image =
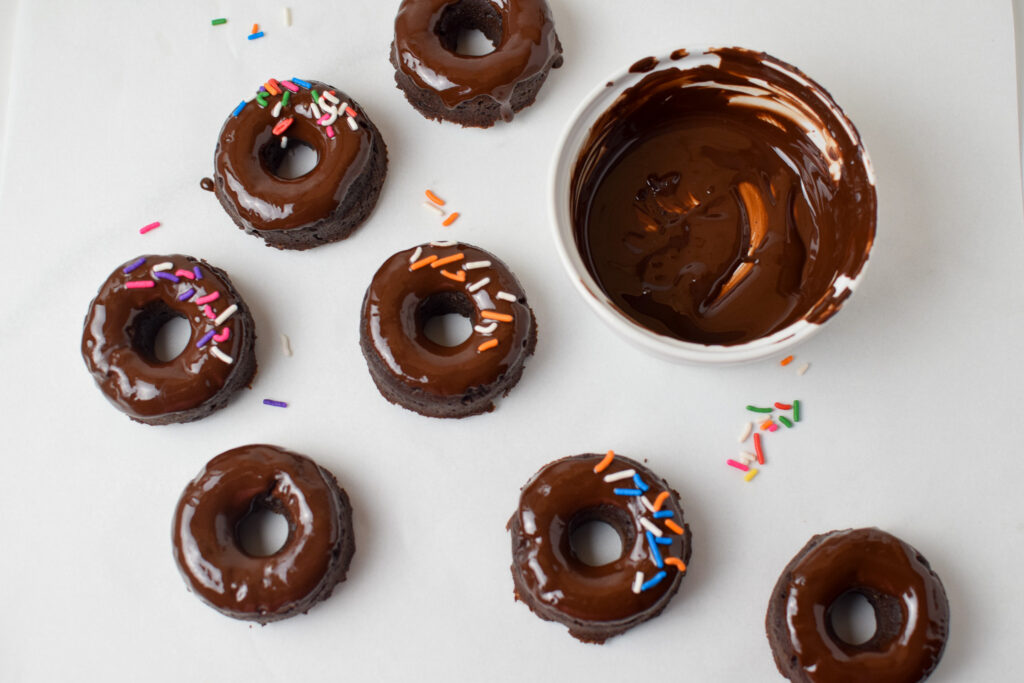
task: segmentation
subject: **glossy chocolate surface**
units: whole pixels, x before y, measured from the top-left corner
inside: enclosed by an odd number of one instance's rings
[[[308,458],[270,445],[249,445],[227,451],[213,458],[182,493],[175,513],[172,531],[173,550],[178,566],[190,589],[211,606],[232,617],[266,622],[303,612],[328,593],[344,576],[354,548],[350,507],[344,491],[338,488],[333,476]],[[249,556],[239,543],[238,527],[249,514],[262,507],[286,516],[290,532],[282,549],[267,557]]]
[[[392,61],[413,79],[419,87],[437,92],[449,109],[478,96],[488,96],[501,104],[506,121],[512,117],[511,99],[515,85],[546,71],[561,60],[561,51],[546,0],[460,0],[403,0],[396,18]],[[493,52],[480,56],[461,55],[443,45],[438,36],[438,25],[445,13],[461,3],[480,5],[499,18],[494,32],[482,29],[496,45]]]
[[[381,266],[370,283],[364,300],[361,323],[375,353],[396,379],[429,395],[442,396],[461,396],[471,387],[491,385],[520,363],[530,350],[527,343],[535,324],[523,290],[517,279],[501,261],[488,252],[468,244],[434,242],[396,253]],[[474,329],[464,343],[451,347],[436,344],[425,335],[424,326],[431,316],[458,312],[469,317]],[[493,341],[498,345],[483,350],[479,347]],[[492,314],[502,319],[496,320],[485,317]],[[419,267],[415,264],[432,259]],[[456,256],[458,260],[443,262]]]
[[[237,372],[253,372],[244,359],[253,352],[254,333],[248,309],[223,272],[194,257],[176,254],[172,255],[148,255],[130,260],[115,270],[100,288],[85,319],[81,350],[86,364],[101,390],[114,405],[134,419],[146,421],[161,417],[168,421],[213,401],[220,391],[231,382]],[[152,340],[163,323],[175,316],[189,320],[191,335],[183,351],[174,359],[163,363],[154,356]],[[236,310],[218,324],[216,320],[233,306]],[[148,288],[128,288],[129,283],[150,284]]]
[[[936,667],[943,652],[949,628],[949,604],[939,578],[915,549],[894,536],[875,528],[831,532],[814,538],[781,577],[773,598],[779,600],[779,614],[785,617],[791,646],[797,660],[795,668],[802,677],[792,679],[827,683],[870,681],[877,683],[912,683],[925,679]],[[875,606],[879,628],[873,639],[861,645],[846,644],[835,635],[829,616],[830,607],[842,596],[851,591],[864,593]]]
[[[834,314],[849,292],[845,285],[862,270],[875,235],[876,195],[865,152],[853,127],[825,91],[790,66],[764,54],[733,48],[712,50],[720,65],[700,65],[684,70],[670,65],[651,72],[625,91],[594,123],[574,168],[570,202],[576,242],[588,270],[616,307],[639,325],[660,334],[702,344],[734,345],[765,337],[803,319],[819,324]],[[632,72],[646,72],[655,67],[648,58],[635,63]]]
[[[374,131],[361,108],[345,93],[320,81],[310,81],[311,88],[300,88],[289,96],[289,103],[276,118],[272,112],[287,90],[276,96],[267,95],[268,106],[262,108],[256,100],[250,101],[237,115],[229,115],[222,127],[215,153],[214,181],[218,195],[223,195],[235,221],[248,232],[279,231],[305,227],[331,216],[342,204],[351,187],[371,162]],[[317,154],[317,165],[301,177],[289,179],[278,176],[274,172],[282,156],[281,137],[287,137],[289,146],[306,145]],[[357,130],[351,130],[343,111],[331,126],[335,136],[330,138],[313,110],[312,89],[321,95],[331,90],[340,101],[339,105],[346,103],[356,112]],[[280,135],[273,133],[276,124],[288,117],[294,120]]]
[[[671,563],[658,567],[641,518],[654,525],[672,543],[656,546],[663,560],[672,557],[688,562],[691,554],[691,535],[676,494],[665,481],[636,461],[618,455],[601,474],[593,471],[605,456],[588,454],[564,458],[549,464],[536,473],[522,489],[519,506],[509,525],[512,534],[513,568],[520,597],[541,617],[568,624],[572,634],[589,641],[602,641],[660,612],[677,590],[685,572]],[[574,529],[593,520],[609,523],[619,534],[624,549],[619,559],[601,566],[590,566],[579,559],[569,541]],[[672,513],[671,521],[683,529],[683,535],[672,530],[666,519],[655,519],[640,497],[615,494],[617,488],[635,488],[634,479],[606,482],[604,478],[628,470],[634,470],[650,489],[644,494],[652,504],[664,490],[669,493],[659,508]],[[660,570],[667,575],[657,584],[643,591],[633,591],[638,572],[643,572],[646,581],[655,577]]]

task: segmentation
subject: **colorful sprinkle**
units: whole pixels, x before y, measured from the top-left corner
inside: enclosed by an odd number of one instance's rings
[[[498,346],[498,339],[491,339],[480,344],[477,348],[477,352],[483,352]]]
[[[679,535],[683,535],[685,533],[683,528],[671,519],[667,519],[663,522],[670,530]]]
[[[293,93],[298,93],[299,88],[296,84],[289,80],[281,81],[281,85],[289,91]],[[287,95],[284,96],[287,97]]]
[[[164,272],[154,272],[154,277],[171,281],[172,282],[177,283],[181,280],[178,277],[170,273]]]
[[[438,260],[437,254],[431,254],[410,265],[409,270],[414,271]]]
[[[688,569],[686,565],[680,558],[674,557],[670,557],[665,559],[666,564],[675,566],[680,572],[684,572]]]
[[[311,97],[313,101],[313,102],[318,103],[320,100],[320,96],[317,90],[312,88],[311,93]]]
[[[209,303],[218,299],[220,295],[219,291],[215,291],[197,299],[196,304],[201,306],[202,305]]]
[[[663,531],[652,522],[646,518],[642,517],[638,519],[642,526],[657,537],[661,537],[664,535]]]
[[[489,277],[485,277],[470,285],[466,289],[470,292],[474,292],[484,287],[491,282]]]
[[[664,503],[670,495],[668,491],[661,491],[655,499],[652,511],[655,512],[659,511]]]
[[[655,586],[663,580],[668,574],[663,570],[661,570],[653,577],[649,580],[642,584],[641,591],[645,591]]]
[[[270,406],[284,408],[288,407],[288,403],[283,401],[279,401],[271,399],[263,399],[263,404]]]
[[[781,366],[786,366],[790,364],[793,360],[795,358],[791,355],[790,355],[781,360],[780,363]]]
[[[358,125],[354,119],[350,117],[345,118],[349,128],[353,131],[358,131]]]
[[[745,482],[750,482],[758,473],[760,469],[752,468],[744,477]]]
[[[753,423],[747,422],[744,426],[738,438],[738,442],[742,443],[746,441],[749,437],[753,429]]]
[[[674,517],[674,512],[670,510],[661,510],[652,514],[655,519],[661,519],[670,518]]]
[[[660,569],[664,567],[664,561],[660,552],[657,547],[656,537],[649,531],[647,531],[646,535],[655,566]]]
[[[219,315],[215,319],[215,325],[219,325],[229,318],[238,310],[238,306],[236,304],[232,304]]]
[[[425,192],[426,197],[434,204],[438,206],[443,206],[447,203],[428,188]]]
[[[778,426],[777,425],[773,423],[767,427],[767,431],[772,432],[774,432],[778,430]]]
[[[622,480],[631,479],[636,473],[634,469],[629,469],[606,475],[603,480],[604,482],[609,483]]]
[[[747,405],[746,408],[748,411],[752,412],[765,414],[772,413],[774,409],[770,407],[765,408],[751,405]]]
[[[266,97],[266,93],[261,91],[256,95],[255,99],[257,103],[260,107],[265,108],[268,104]]]
[[[609,450],[603,458],[598,464],[594,466],[593,471],[598,474],[605,470],[612,462],[615,456],[614,450]]]
[[[779,416],[778,421],[788,428],[792,428],[794,425],[791,420],[784,416]]]
[[[779,402],[775,402],[774,405],[777,408],[781,410],[790,410],[792,409],[792,405]]]
[[[654,538],[655,543],[662,545],[671,545],[673,542],[672,538],[664,537]]]
[[[208,305],[202,306],[202,310],[205,316],[209,319],[213,320],[217,317],[215,313],[212,308]]]
[[[293,354],[289,338],[286,334],[282,333],[281,335],[282,347],[284,353],[287,357],[291,357]]]
[[[243,100],[237,106],[233,111],[232,114],[233,117],[237,117],[241,112],[247,104],[247,101]]]
[[[793,402],[793,422],[800,422],[801,418],[801,403],[798,399]]]
[[[773,420],[770,418],[761,423],[758,427],[762,430],[768,430],[774,425]]]
[[[461,270],[454,274],[444,269],[443,268],[440,272],[441,275],[447,278],[460,283],[464,283],[466,280],[466,276],[465,271]]]
[[[210,354],[222,361],[228,364],[233,364],[233,358],[229,355],[223,352],[217,347],[213,346],[210,350]]]
[[[248,41],[249,40],[254,40],[260,38],[264,36],[264,32],[260,31],[259,32],[253,33],[247,36]]]
[[[211,20],[211,25],[215,26],[220,25],[226,24],[228,19],[224,18],[216,18]]]
[[[294,120],[294,117],[288,117],[277,122],[272,131],[274,135],[279,135],[281,134],[290,127]]]
[[[642,571],[638,571],[635,576],[634,581],[632,587],[632,592],[636,594],[640,594],[644,579],[644,574]]]
[[[158,221],[157,221],[140,228],[139,233],[141,234],[145,234],[155,229],[162,224]]]
[[[311,83],[296,77],[292,77],[291,81],[303,88],[308,89],[312,88]]]
[[[638,489],[632,488],[616,488],[612,490],[615,495],[626,496],[638,496],[642,495],[642,491]]]
[[[185,301],[191,298],[195,294],[196,290],[190,287],[189,289],[177,297],[179,301]]]
[[[480,313],[481,317],[485,319],[494,320],[501,322],[512,322],[514,318],[512,315],[504,314],[489,310],[485,310]]]
[[[490,261],[486,260],[482,261],[469,262],[464,264],[463,268],[467,270],[490,267],[492,265]]]
[[[198,340],[196,344],[196,348],[200,348],[207,344],[216,334],[216,329],[208,331],[203,337]]]
[[[195,279],[197,280],[201,280],[203,276],[199,266],[194,266],[193,271],[195,275]]]
[[[213,341],[220,343],[226,341],[230,338],[230,328],[225,326],[220,333],[213,336]]]
[[[444,265],[462,260],[464,259],[464,253],[460,252],[459,253],[435,260],[431,264],[431,268],[438,268]]]
[[[755,450],[756,457],[758,464],[763,465],[765,464],[765,457],[762,448],[760,434],[755,433],[753,439]]]
[[[744,464],[749,466],[753,464],[756,460],[754,454],[744,451],[740,451],[738,455],[739,460]]]
[[[500,300],[508,301],[509,302],[513,302],[517,301],[517,297],[514,295],[503,291],[496,293],[496,298]]]
[[[275,118],[279,117],[283,107],[283,101],[279,100],[274,106],[271,112],[271,116]]]
[[[442,223],[443,226],[447,227],[451,225],[459,218],[460,214],[459,212],[452,212]]]
[[[741,471],[745,472],[749,471],[749,467],[740,462],[732,459],[728,459],[726,463],[730,466],[740,470]]]
[[[258,23],[254,23],[252,26],[250,33],[253,34],[257,33],[259,31],[259,27]]]
[[[279,85],[277,81],[273,79],[269,79],[264,85],[266,89],[272,96],[276,96],[282,93],[278,86]]]
[[[138,281],[130,281],[125,283],[125,288],[130,289],[153,288],[155,286],[155,282],[152,280],[140,280]]]
[[[638,473],[633,475],[633,480],[637,488],[644,492],[648,491],[650,488],[642,479]]]
[[[322,96],[330,102],[335,105],[339,104],[340,100],[336,97],[334,91],[325,91]]]
[[[123,268],[123,273],[127,274],[130,273],[145,263],[146,261],[145,257],[140,257],[135,261],[129,264]]]
[[[347,105],[341,108],[350,118],[355,119],[358,115],[356,111],[350,106]]]
[[[190,280],[195,279],[195,274],[191,271],[184,269],[179,269],[175,271],[175,275],[186,278]]]

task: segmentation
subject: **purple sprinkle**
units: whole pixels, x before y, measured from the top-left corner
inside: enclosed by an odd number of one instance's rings
[[[264,399],[262,404],[281,408],[285,408],[289,405],[286,402],[269,399]]]
[[[211,340],[216,333],[216,329],[212,329],[203,336],[196,344],[196,348],[201,348]]]
[[[190,287],[187,291],[178,296],[178,301],[185,301],[191,298],[195,293],[195,289]]]
[[[202,274],[198,265],[193,268],[193,271],[195,275],[195,279],[197,280],[201,280],[202,278]]]
[[[175,283],[177,283],[181,280],[175,275],[167,272],[159,271],[154,273],[154,277],[169,280]]]
[[[123,268],[123,272],[126,274],[131,272],[139,267],[144,264],[146,260],[145,257],[140,257],[140,258]]]

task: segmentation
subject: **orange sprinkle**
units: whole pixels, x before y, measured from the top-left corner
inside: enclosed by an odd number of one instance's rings
[[[485,319],[493,320],[501,322],[513,322],[513,316],[488,310],[488,311],[481,311],[481,317]]]
[[[446,270],[442,269],[439,273],[442,275],[457,282],[461,283],[465,282],[466,278],[465,271],[459,270],[455,275]]]
[[[425,191],[425,194],[429,200],[439,206],[443,206],[447,203],[429,189]]]
[[[269,79],[264,85],[267,91],[273,96],[275,96],[281,93],[281,91],[277,86],[277,82],[273,79]]]
[[[794,357],[790,355],[780,361],[780,366],[785,366],[789,364],[793,361]]]
[[[685,572],[687,568],[685,563],[679,558],[675,557],[664,558],[664,563],[667,564],[676,566],[681,572]]]
[[[665,524],[670,530],[677,534],[683,535],[685,530],[672,520],[670,519],[665,519]]]
[[[656,498],[652,506],[655,513],[660,510],[665,501],[669,496],[668,491],[662,491]]]
[[[615,454],[613,450],[609,450],[602,460],[593,468],[594,473],[599,473],[606,469],[610,465],[614,458]]]
[[[483,352],[495,347],[498,346],[498,339],[492,339],[479,345],[477,351],[479,352]]]
[[[410,271],[413,271],[423,267],[437,260],[437,254],[433,254],[421,259],[410,265]]]
[[[254,23],[252,27],[251,34],[255,34],[255,33],[259,32],[259,28],[258,23]]]
[[[459,218],[460,214],[459,212],[452,212],[441,224],[446,227],[451,225],[453,223]]]
[[[761,430],[766,430],[770,428],[770,427],[773,423],[773,422],[770,418],[762,422],[759,426]]]
[[[464,257],[464,253],[461,252],[456,254],[441,258],[433,262],[431,265],[432,268],[437,268],[447,264],[462,260]]]

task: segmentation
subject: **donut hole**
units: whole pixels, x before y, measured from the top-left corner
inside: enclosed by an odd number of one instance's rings
[[[444,292],[431,295],[420,304],[417,313],[417,325],[426,339],[439,346],[449,348],[461,345],[471,336],[473,329],[472,315],[474,315],[475,307],[471,299],[462,292]]]
[[[254,557],[266,557],[274,555],[284,547],[290,535],[290,523],[288,518],[273,506],[261,501],[254,504],[250,512],[241,519],[236,527],[236,535],[240,547],[245,554]]]
[[[191,337],[192,331],[189,320],[162,301],[158,300],[148,304],[136,314],[128,331],[132,346],[137,354],[150,363],[166,363],[174,360],[184,351]]]
[[[837,639],[848,645],[857,646],[863,645],[871,640],[878,630],[877,617],[874,607],[866,596],[858,591],[850,590],[845,593],[835,600],[829,608],[827,617],[830,623],[831,628]]]
[[[589,567],[601,567],[617,561],[622,558],[625,548],[633,543],[627,530],[632,527],[628,515],[620,509],[609,506],[599,506],[576,513],[570,521],[568,527],[569,549],[576,560]]]
[[[285,180],[292,180],[305,176],[316,168],[319,162],[319,154],[313,146],[298,138],[288,138],[287,146],[282,149],[280,141],[281,137],[274,136],[271,142],[263,146],[260,151],[260,159],[267,172],[276,177]]]
[[[501,15],[497,8],[486,0],[460,0],[446,6],[435,26],[435,32],[443,48],[459,56],[476,57],[483,56],[492,52],[500,45],[503,35],[503,24]]]

